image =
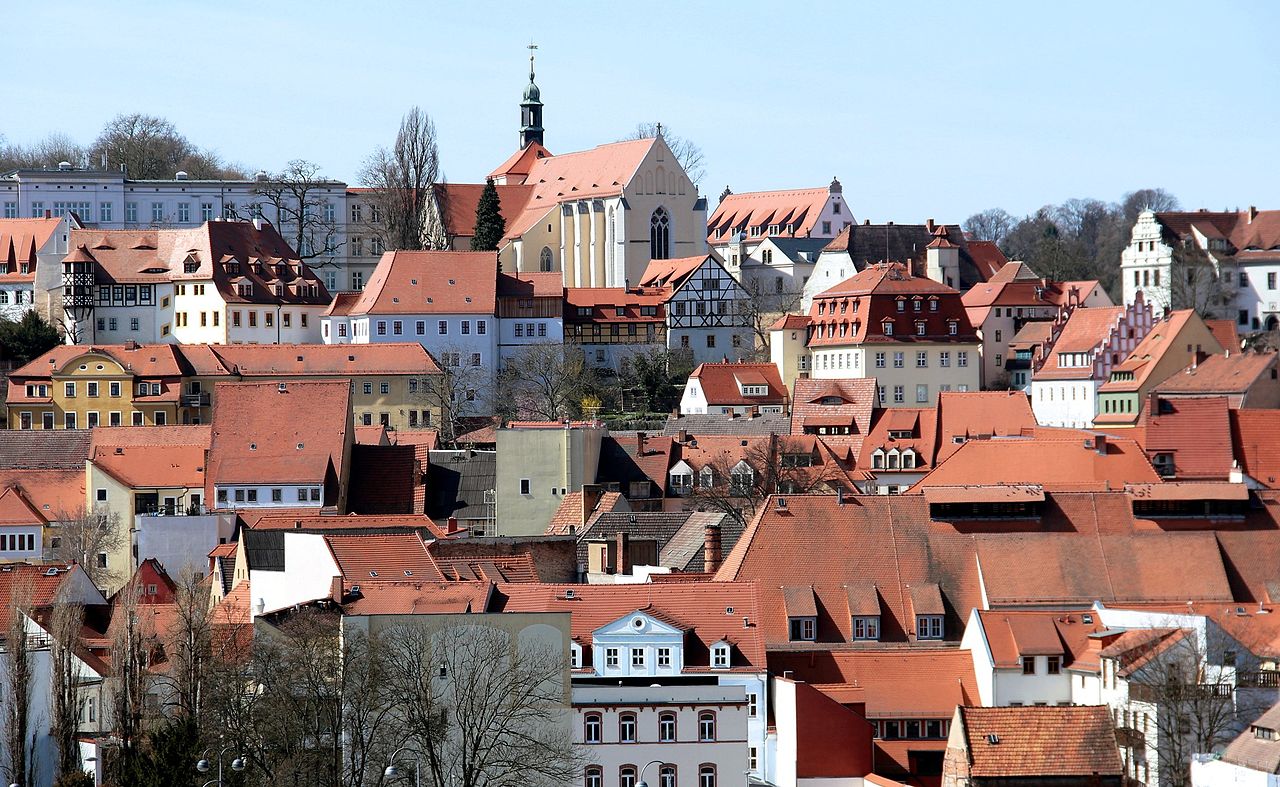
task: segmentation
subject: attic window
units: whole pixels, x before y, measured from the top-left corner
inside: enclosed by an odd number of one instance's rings
[[[472,302],[472,298],[469,296],[468,295],[465,299],[466,304],[467,303],[471,303]]]
[[[452,286],[456,283],[454,279],[449,279],[448,282],[448,284]]]
[[[730,666],[730,647],[728,643],[722,642],[718,642],[713,646],[712,653],[712,663],[711,665],[713,669],[728,669]]]
[[[251,443],[250,446],[250,450],[256,451],[257,447],[256,443]]]
[[[300,442],[296,444],[296,449],[299,450],[303,450],[304,446],[304,444]]]
[[[370,570],[369,574],[370,574],[371,577],[375,577],[375,579],[378,575],[378,574],[376,570]]]

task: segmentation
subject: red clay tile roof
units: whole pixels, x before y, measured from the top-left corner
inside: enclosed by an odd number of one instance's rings
[[[530,582],[539,582],[539,576],[532,555],[526,553],[517,555],[472,556],[456,557],[434,557],[436,563],[446,580],[457,582],[467,582],[482,581],[499,583]]]
[[[541,158],[552,156],[551,152],[540,143],[535,141],[513,153],[503,164],[490,173],[488,177],[496,179],[503,176],[510,176],[517,179],[521,179],[529,173],[535,161]]]
[[[1219,394],[1245,395],[1258,382],[1271,379],[1270,372],[1276,367],[1278,355],[1276,351],[1258,352],[1245,352],[1229,351],[1211,355],[1163,381],[1154,389],[1157,393],[1181,396]]]
[[[591,511],[584,511],[583,491],[568,493],[562,497],[561,502],[545,531],[547,535],[568,535],[571,527],[581,532],[605,513],[629,509],[626,500],[620,492],[602,492]]]
[[[865,703],[866,718],[951,718],[957,705],[979,702],[979,697],[972,658],[968,652],[957,648],[921,648],[910,649],[809,652],[770,652],[768,658],[770,671],[775,675],[790,670],[796,679],[805,681],[828,694],[845,696],[847,701]]]
[[[317,483],[342,478],[351,416],[349,401],[350,387],[346,382],[304,381],[284,384],[243,382],[217,384],[214,397],[218,404],[214,410],[207,476],[212,484],[247,483]]]
[[[642,275],[638,286],[646,288],[652,287],[678,289],[688,278],[695,271],[711,258],[707,255],[657,260],[651,261]]]
[[[67,371],[71,365],[93,363],[93,356],[102,356],[129,370],[135,377],[145,378],[182,376],[187,370],[178,345],[170,344],[139,345],[134,344],[118,344],[114,345],[59,345],[12,373],[12,379],[24,380],[50,377],[51,373],[61,373]]]
[[[1183,331],[1201,320],[1193,310],[1179,310],[1170,313],[1156,322],[1138,345],[1113,371],[1133,372],[1133,380],[1108,380],[1099,387],[1099,393],[1129,391],[1137,391],[1147,384],[1151,375],[1167,353],[1173,353],[1174,357],[1185,356],[1188,363],[1194,356],[1186,351],[1180,337]],[[1220,346],[1209,346],[1204,349],[1209,352],[1223,352]],[[1105,420],[1105,414],[1099,414],[1099,420]],[[1162,380],[1150,380],[1151,383],[1158,383]]]
[[[1084,623],[1080,611],[1013,611],[979,610],[978,615],[996,668],[1015,669],[1021,667],[1021,657],[1029,655],[1061,655],[1063,668],[1092,671],[1098,668],[1097,650],[1091,649],[1090,635],[1105,628],[1095,614],[1092,623]]]
[[[1258,409],[1234,409],[1229,412],[1234,456],[1240,463],[1242,468],[1250,477],[1269,488],[1280,488],[1280,410]]]
[[[497,283],[497,297],[532,298],[562,298],[564,291],[563,274],[559,272],[520,272],[512,274],[499,272]]]
[[[818,433],[818,428],[835,426],[850,427],[850,435],[826,434],[823,439],[831,445],[848,446],[855,456],[859,453],[864,439],[871,431],[872,414],[877,401],[877,384],[874,378],[824,379],[800,378],[795,381],[791,414],[791,434],[805,434],[807,426],[812,433]]]
[[[1223,348],[1236,352],[1241,348],[1242,342],[1235,321],[1228,319],[1205,319],[1205,324],[1209,331]]]
[[[162,487],[203,489],[205,485],[205,445],[162,444],[108,447],[102,445],[96,449],[92,459],[94,465],[125,485],[133,488]]]
[[[728,363],[702,363],[690,375],[690,380],[697,379],[701,386],[703,399],[711,406],[737,406],[785,404],[788,398],[786,388],[782,383],[777,366],[771,363],[732,362]],[[767,394],[760,396],[743,396],[740,385],[765,385],[768,389]]]
[[[965,392],[949,391],[939,393],[937,406],[938,416],[938,443],[935,463],[942,463],[961,447],[954,438],[980,438],[1016,436],[1037,425],[1028,397],[1019,391],[999,392]]]
[[[857,461],[857,468],[871,472],[874,465],[874,454],[880,448],[887,453],[895,448],[903,453],[909,449],[915,453],[915,471],[922,472],[932,467],[935,455],[938,451],[937,412],[935,408],[885,408],[875,412],[870,433],[863,442]],[[891,436],[891,433],[903,433],[910,432],[911,436]]]
[[[444,229],[448,236],[458,238],[471,238],[474,234],[477,206],[487,184],[436,183],[433,187],[435,199],[443,209]],[[506,224],[510,224],[514,217],[522,212],[533,190],[529,185],[495,185],[499,200],[499,210]]]
[[[493,586],[490,582],[445,582],[397,580],[389,581],[364,579],[356,582],[360,587],[360,593],[349,596],[343,603],[344,614],[348,615],[481,613],[486,611]]]
[[[358,301],[349,311],[352,316],[410,314],[466,314],[493,315],[496,309],[497,259],[495,252],[416,251],[392,251],[383,255]]]
[[[393,534],[326,535],[325,539],[347,585],[358,584],[362,586],[366,581],[378,579],[382,580],[439,582],[444,580],[421,537],[414,533]]]
[[[1280,773],[1280,740],[1276,740],[1274,735],[1269,739],[1259,737],[1252,728],[1259,728],[1274,731],[1280,730],[1280,703],[1265,712],[1234,739],[1220,755],[1222,761],[1267,774]]]
[[[565,304],[564,317],[565,323],[625,323],[629,322],[663,324],[665,320],[665,303],[671,292],[665,289],[629,290],[622,288],[579,288],[569,287],[564,290]],[[651,307],[655,309],[655,315],[641,315],[642,307]],[[579,309],[591,309],[590,315],[579,315]],[[615,312],[620,307],[624,313],[620,315]]]
[[[1126,483],[1158,483],[1160,479],[1139,446],[1134,441],[1117,437],[1106,438],[1102,453],[1093,447],[1093,438],[1083,431],[1037,428],[1033,435],[985,440],[970,440],[957,447],[947,460],[918,482],[912,491],[920,491],[931,486],[985,485],[995,478],[1010,484],[1038,484],[1047,489],[1078,490],[1122,489]]]
[[[497,602],[503,612],[571,612],[571,636],[583,647],[584,664],[590,664],[592,633],[599,628],[637,610],[671,621],[686,629],[685,670],[706,670],[710,664],[710,646],[725,639],[732,645],[731,664],[734,669],[765,670],[765,652],[759,624],[760,609],[755,585],[747,582],[683,582],[636,585],[568,585],[516,583],[499,585],[502,601]],[[744,629],[743,618],[751,624]]]
[[[800,330],[807,329],[809,323],[809,319],[807,315],[793,314],[784,314],[775,321],[769,328],[770,331],[779,330]]]
[[[854,276],[817,295],[809,310],[809,346],[820,346],[894,342],[976,342],[977,338],[957,291],[925,277],[911,275],[907,267],[900,263],[872,264]],[[916,322],[924,322],[925,334],[917,334]],[[885,335],[885,325],[892,325],[892,334]],[[949,325],[956,324],[956,333],[951,335]]]
[[[533,189],[522,211],[508,220],[506,238],[522,236],[549,212],[563,202],[620,195],[637,171],[655,142],[654,137],[601,145],[590,150],[552,156],[538,157],[538,152],[527,148],[493,173],[494,177],[509,171],[513,175],[527,163],[529,173],[522,181]]]
[[[85,507],[85,470],[40,470],[0,470],[0,488],[19,488],[35,510],[47,519],[53,520],[65,515],[74,515]]]
[[[959,709],[960,722],[967,748],[970,772],[973,777],[994,779],[1076,777],[1117,777],[1123,775],[1123,767],[1109,708],[1105,706],[1031,706],[1027,707],[963,707]]]
[[[28,594],[29,602],[37,608],[53,604],[64,582],[75,580],[74,574],[83,572],[78,566],[52,562],[42,563],[11,563],[0,566],[0,604],[5,609],[11,609],[15,598],[15,592],[19,590]]]
[[[1231,424],[1227,397],[1213,397],[1168,399],[1161,402],[1158,414],[1153,415],[1144,407],[1139,425],[1144,427],[1142,445],[1148,456],[1167,453],[1172,455],[1175,476],[1180,479],[1227,479],[1232,469],[1233,453],[1231,444],[1226,439],[1205,439],[1209,435],[1224,436],[1230,433]]]
[[[1024,263],[1010,263],[993,279],[983,284],[975,285],[961,296],[973,326],[979,326],[985,321],[992,307],[1013,307],[1042,308],[1064,306],[1068,303],[1073,287],[1082,303],[1092,294],[1104,292],[1097,280],[1056,282],[1033,278],[1029,279],[1016,277],[1024,268]]]
[[[81,256],[87,255],[95,261],[98,284],[110,284],[135,282],[150,283],[189,280],[212,280],[221,298],[230,303],[293,304],[324,305],[331,301],[327,290],[307,264],[301,261],[282,236],[269,223],[258,229],[249,221],[209,221],[196,228],[131,230],[72,230],[70,243]],[[250,285],[253,294],[245,296],[240,294],[237,285]],[[196,273],[185,273],[188,262],[195,262]],[[276,285],[284,288],[280,296],[273,294]],[[237,263],[237,272],[228,269],[228,263]]]
[[[362,293],[358,291],[352,292],[339,292],[334,294],[333,299],[329,306],[322,314],[325,316],[349,316],[359,301]]]
[[[966,245],[977,269],[981,280],[988,281],[998,273],[1006,264],[1008,260],[995,242],[980,240],[968,240]]]
[[[44,526],[50,518],[40,513],[27,499],[20,489],[13,487],[9,487],[0,492],[0,526]]]
[[[296,530],[304,532],[345,531],[366,531],[370,533],[384,533],[388,531],[427,530],[430,538],[448,538],[447,534],[433,521],[424,515],[410,514],[388,515],[364,515],[351,513],[346,515],[318,514],[313,512],[275,515],[269,509],[267,514],[256,519],[250,526],[253,530]]]
[[[1180,238],[1189,237],[1193,226],[1208,237],[1227,238],[1238,254],[1247,250],[1262,252],[1272,252],[1280,247],[1280,210],[1262,210],[1251,215],[1250,211],[1226,212],[1197,211],[1193,212],[1163,212],[1154,214],[1156,218],[1168,233]]]
[[[788,237],[809,237],[832,193],[828,187],[821,188],[750,192],[725,195],[708,221],[708,242],[727,242],[728,234],[723,238],[716,238],[718,231],[739,232],[751,227],[762,227],[762,234],[752,237],[758,239],[769,236]],[[781,231],[773,234],[767,230],[772,225],[779,225]],[[792,228],[791,232],[785,231],[789,224]]]
[[[59,218],[47,218],[19,219],[0,219],[0,280],[11,282],[34,282],[38,260],[37,255],[45,246],[63,221]],[[21,273],[24,264],[28,272]]]
[[[200,375],[235,375],[241,378],[291,376],[344,376],[364,374],[428,375],[442,373],[438,363],[421,344],[414,342],[328,345],[324,344],[195,345],[183,346],[178,351]]]

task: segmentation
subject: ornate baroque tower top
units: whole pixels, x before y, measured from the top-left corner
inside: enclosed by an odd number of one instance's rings
[[[529,83],[525,88],[521,105],[521,117],[520,146],[522,150],[532,143],[543,144],[544,129],[542,123],[542,115],[543,105],[540,99],[540,91],[535,83],[534,58],[534,52],[537,48],[536,44],[530,43],[528,47],[530,51],[530,62]]]

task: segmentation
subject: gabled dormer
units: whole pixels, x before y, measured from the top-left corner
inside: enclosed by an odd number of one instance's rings
[[[684,665],[685,626],[656,608],[646,607],[627,614],[595,630],[592,634],[592,666],[597,675],[608,677],[660,676],[680,674]]]

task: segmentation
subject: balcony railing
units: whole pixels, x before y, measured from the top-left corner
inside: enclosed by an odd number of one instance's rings
[[[212,510],[203,505],[195,506],[169,506],[159,505],[140,508],[135,512],[140,516],[159,517],[204,516],[210,514]]]
[[[1271,689],[1280,688],[1280,670],[1260,670],[1256,672],[1239,674],[1237,678],[1238,685],[1251,688],[1266,688]]]
[[[182,403],[184,407],[206,407],[210,405],[211,400],[210,393],[206,392],[200,393],[188,393],[182,395]]]
[[[1129,700],[1134,701],[1156,703],[1197,698],[1218,697],[1230,697],[1234,690],[1232,684],[1203,684],[1195,685],[1178,683],[1164,684],[1153,684],[1129,683]]]

